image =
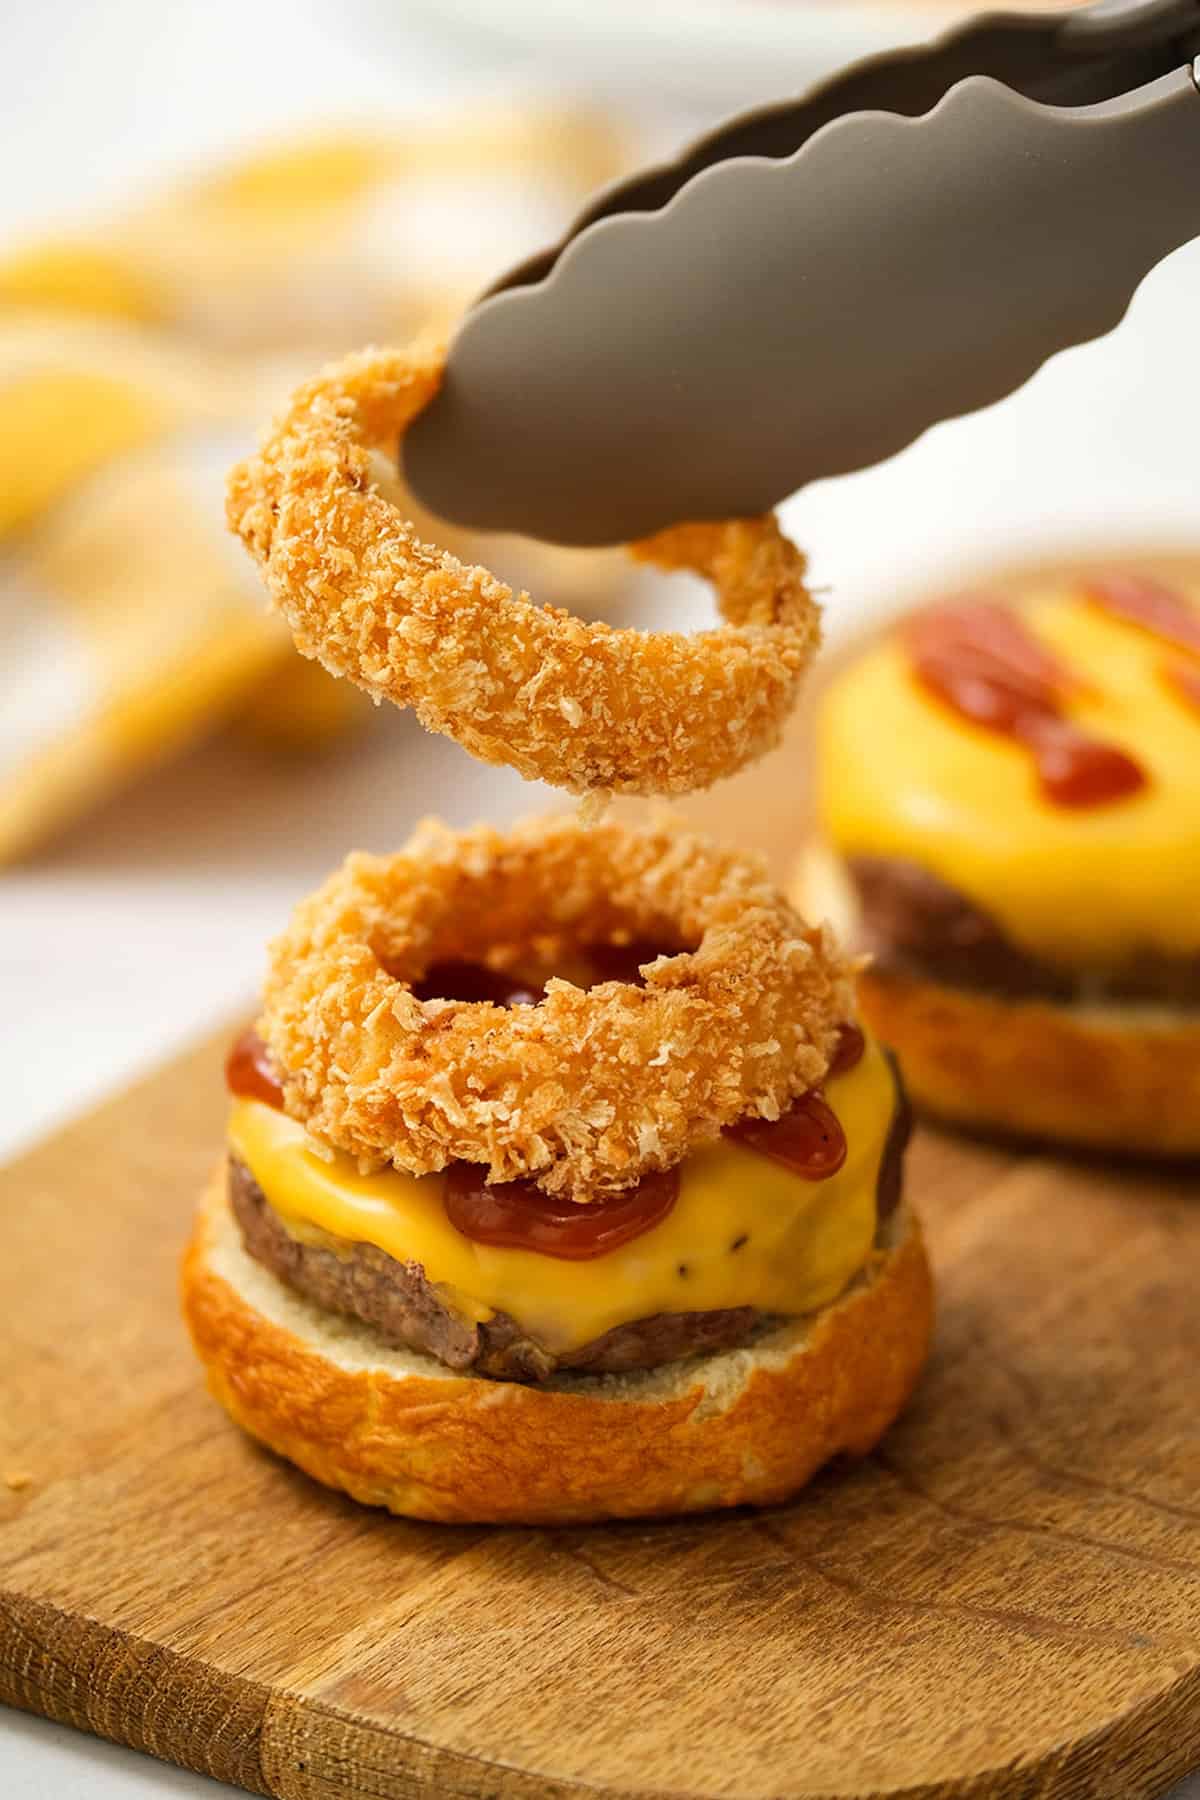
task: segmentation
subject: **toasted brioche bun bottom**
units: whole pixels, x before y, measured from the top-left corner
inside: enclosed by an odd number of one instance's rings
[[[229,1209],[222,1169],[203,1196],[181,1274],[184,1315],[215,1397],[247,1432],[325,1484],[403,1515],[441,1521],[548,1525],[783,1502],[836,1453],[866,1454],[905,1404],[925,1360],[932,1329],[932,1281],[919,1227],[905,1208],[882,1228],[871,1261],[839,1301],[808,1319],[789,1322],[740,1349],[624,1376],[561,1376],[541,1388],[455,1373],[420,1353],[389,1348],[372,1329],[314,1306],[247,1255]]]
[[[969,1129],[1129,1155],[1181,1158],[1200,1155],[1200,1012],[1153,1004],[1086,1004],[1006,998],[872,965],[857,978],[862,1022],[897,1055],[913,1105],[938,1120]],[[825,844],[812,844],[800,859],[789,892],[806,917],[829,918],[842,941],[853,944],[858,936],[858,903],[843,863]]]
[[[863,1022],[898,1055],[908,1092],[922,1110],[955,1125],[1140,1156],[1185,1157],[1200,1155],[1200,1014],[1158,1006],[1061,1004],[1048,1001],[1012,1000],[872,967],[858,978]]]

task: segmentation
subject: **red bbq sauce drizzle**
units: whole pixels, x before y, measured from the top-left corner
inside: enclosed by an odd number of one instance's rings
[[[1065,701],[1086,690],[1079,678],[1041,645],[1014,612],[1000,603],[980,598],[930,609],[917,616],[906,629],[906,641],[916,679],[936,698],[971,723],[1021,743],[1031,752],[1042,791],[1051,802],[1065,808],[1085,808],[1110,803],[1139,791],[1147,783],[1144,771],[1125,751],[1091,735],[1064,714]]]
[[[489,1002],[501,1007],[535,1006],[543,996],[517,976],[479,964],[462,961],[448,961],[432,965],[422,978],[413,984],[413,993],[418,1000],[425,1001],[436,998],[469,1003]]]
[[[838,1037],[828,1067],[827,1078],[849,1072],[860,1063],[865,1052],[865,1037],[861,1029],[852,1022],[846,1021],[839,1028]]]
[[[445,1210],[452,1225],[468,1238],[479,1243],[534,1251],[566,1260],[589,1260],[605,1255],[657,1226],[670,1212],[678,1199],[679,1181],[677,1169],[647,1175],[636,1187],[585,1204],[545,1194],[533,1181],[522,1180],[488,1186],[480,1166],[458,1162],[448,1170],[445,1183]]]
[[[1086,597],[1095,606],[1110,616],[1136,626],[1169,646],[1200,654],[1200,611],[1184,596],[1162,583],[1140,576],[1118,573],[1088,581]]]
[[[502,1007],[537,1005],[543,993],[520,976],[469,961],[449,960],[433,964],[413,986],[414,996],[423,1001],[438,998],[459,1002],[489,1002]],[[584,946],[580,956],[593,984],[617,980],[635,986],[645,986],[640,967],[666,955],[675,955],[681,952],[650,940],[635,940],[628,943],[597,943]],[[382,966],[391,973],[385,960]]]
[[[662,957],[687,953],[683,950],[652,941],[636,939],[626,944],[600,943],[587,945],[585,954],[594,971],[597,983],[615,981],[637,986],[646,985],[640,968]]]
[[[283,1110],[283,1092],[274,1070],[266,1044],[253,1027],[248,1027],[237,1039],[228,1053],[225,1069],[227,1087],[234,1097],[260,1101],[278,1110]]]
[[[776,1121],[746,1118],[731,1128],[728,1134],[741,1144],[779,1164],[804,1180],[823,1181],[838,1173],[846,1161],[847,1143],[840,1121],[821,1094],[814,1090],[800,1097],[789,1110]]]
[[[801,1097],[779,1120],[743,1119],[727,1133],[748,1148],[775,1161],[803,1179],[817,1181],[829,1179],[843,1167],[849,1150],[842,1125],[820,1090],[814,1090]],[[857,1025],[847,1020],[840,1027],[827,1072],[827,1079],[846,1074],[859,1064],[865,1052],[865,1035]]]
[[[1128,574],[1116,574],[1091,580],[1086,589],[1087,597],[1095,607],[1120,621],[1134,625],[1168,646],[1200,655],[1200,611],[1187,597],[1152,579]],[[1200,712],[1200,670],[1188,663],[1173,659],[1162,662],[1158,674],[1186,704]]]

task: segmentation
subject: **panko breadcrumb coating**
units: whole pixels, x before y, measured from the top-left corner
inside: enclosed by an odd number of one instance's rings
[[[674,528],[634,547],[634,555],[668,569],[690,569],[711,579],[725,625],[699,634],[653,633],[584,621],[513,591],[491,574],[422,542],[371,480],[370,449],[394,450],[405,429],[438,389],[445,355],[440,349],[367,351],[336,365],[300,389],[259,455],[235,468],[229,485],[228,522],[263,568],[268,590],[303,652],[375,697],[413,708],[426,729],[451,736],[484,762],[509,764],[527,779],[542,779],[574,793],[678,794],[700,789],[748,764],[776,744],[819,639],[818,611],[804,584],[804,559],[771,517]]]
[[[746,1115],[774,1119],[825,1075],[838,1026],[851,1012],[851,969],[824,930],[805,926],[755,856],[723,849],[672,825],[582,824],[577,817],[532,818],[504,834],[484,825],[458,833],[430,820],[394,856],[355,855],[295,911],[288,930],[272,944],[260,1029],[282,1079],[286,1110],[320,1143],[341,1148],[369,1168],[387,1164],[422,1175],[458,1159],[485,1165],[490,1182],[533,1176],[546,1191],[585,1202],[678,1163],[690,1149]],[[411,988],[435,962],[510,958],[536,943],[564,951],[620,936],[697,946],[645,966],[643,987],[611,980],[588,990],[552,978],[539,1005],[509,1010],[486,1003],[416,998]]]

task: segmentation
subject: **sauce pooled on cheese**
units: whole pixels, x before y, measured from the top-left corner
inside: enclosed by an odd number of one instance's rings
[[[1110,803],[1142,790],[1147,783],[1143,769],[1126,751],[1090,735],[1065,715],[1064,702],[1082,686],[1067,667],[1045,649],[1010,608],[992,600],[968,600],[925,610],[906,628],[905,639],[916,678],[925,689],[969,722],[1020,742],[1031,752],[1042,791],[1057,806],[1082,809]]]
[[[566,1196],[549,1196],[530,1179],[487,1185],[481,1165],[456,1162],[446,1172],[444,1204],[449,1222],[464,1236],[478,1243],[533,1251],[567,1260],[592,1260],[653,1229],[669,1214],[679,1197],[678,1169],[648,1174],[636,1186],[583,1205]]]
[[[1089,601],[1108,615],[1138,627],[1171,646],[1200,654],[1200,611],[1185,597],[1166,585],[1146,577],[1118,573],[1094,579],[1088,583],[1086,591]]]
[[[228,1090],[236,1098],[258,1100],[281,1112],[284,1104],[282,1088],[275,1073],[267,1046],[252,1025],[246,1028],[235,1041],[226,1059],[225,1073]]]
[[[1137,575],[1117,574],[1093,580],[1086,590],[1091,603],[1109,616],[1139,628],[1168,646],[1200,655],[1200,612],[1187,598],[1162,583]],[[1183,702],[1200,712],[1200,668],[1183,660],[1170,659],[1159,665],[1162,678]]]

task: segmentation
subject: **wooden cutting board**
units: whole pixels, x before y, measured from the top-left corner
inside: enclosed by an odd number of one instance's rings
[[[935,1355],[910,1411],[872,1458],[825,1474],[794,1506],[758,1515],[552,1532],[441,1527],[391,1520],[325,1491],[246,1441],[206,1396],[175,1310],[175,1269],[194,1197],[221,1146],[220,1042],[211,1042],[42,1146],[3,1175],[0,1301],[6,1355],[0,1433],[0,1698],[262,1792],[302,1800],[435,1794],[501,1800],[660,1796],[1131,1800],[1158,1795],[1200,1760],[1200,1186],[1194,1177],[1111,1170],[920,1135],[908,1183],[927,1220],[942,1293]],[[723,819],[783,851],[796,837],[793,789],[772,758],[751,789],[726,788]]]
[[[251,1446],[206,1397],[174,1310],[174,1268],[192,1200],[220,1140],[219,1043],[208,1044],[60,1135],[5,1173],[0,1305],[6,1353],[0,1456],[0,1697],[248,1787],[301,1800],[363,1795],[1074,1796],[1156,1796],[1200,1757],[1200,1206],[1193,1183],[1025,1158],[924,1135],[914,1148],[910,1180],[930,1227],[943,1292],[936,1355],[910,1413],[871,1460],[824,1477],[794,1506],[759,1516],[549,1533],[413,1525],[356,1508]]]

